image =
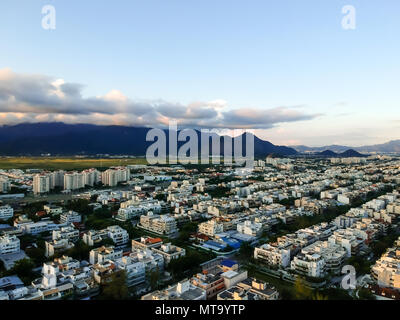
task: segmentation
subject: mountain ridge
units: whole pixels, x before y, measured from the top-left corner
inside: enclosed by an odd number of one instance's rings
[[[99,154],[144,156],[148,147],[155,142],[150,141],[146,141],[146,134],[152,128],[121,126],[113,125],[103,126],[88,124],[68,124],[55,122],[53,123],[32,123],[4,126],[0,127],[0,155],[14,156],[27,155],[37,156],[45,154],[58,155],[95,155]],[[272,154],[278,154],[284,156],[294,155],[298,153],[292,148],[284,146],[278,146],[254,136],[254,148],[255,156],[263,157]],[[219,135],[221,144],[221,152],[223,155],[223,137]],[[245,153],[246,140],[242,139],[242,149]],[[198,141],[199,147],[201,139],[199,131],[196,131],[198,136]],[[186,142],[182,142],[177,142],[178,148]],[[167,136],[167,149],[169,143],[168,133]],[[167,128],[163,132],[169,133]]]

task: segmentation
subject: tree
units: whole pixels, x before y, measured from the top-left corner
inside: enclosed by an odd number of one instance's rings
[[[376,300],[376,296],[375,295],[371,293],[371,291],[366,288],[361,288],[358,292],[358,296],[360,300]]]
[[[80,239],[75,243],[74,247],[66,251],[65,254],[66,255],[78,260],[87,260],[89,257],[89,253],[91,249],[91,247],[85,243]]]
[[[35,266],[32,260],[26,258],[15,262],[14,266],[9,270],[5,272],[7,276],[16,275],[22,280],[25,285],[27,285],[31,283],[36,277],[36,274],[32,271]]]
[[[126,282],[127,278],[125,270],[121,270],[112,274],[109,282],[102,287],[102,292],[99,297],[100,300],[122,300],[127,299],[129,295],[128,288]]]
[[[242,243],[239,250],[239,256],[244,259],[250,259],[253,255],[254,249],[250,244],[249,242],[242,242]]]
[[[38,266],[44,263],[47,259],[45,256],[45,249],[40,247],[31,247],[26,249],[25,250],[26,254],[31,258],[35,265]]]
[[[160,276],[158,269],[151,271],[150,276],[150,285],[152,290],[156,290],[158,288],[158,284]]]
[[[305,280],[298,276],[297,275],[296,280],[294,286],[295,295],[296,299],[301,300],[309,300],[312,296],[312,290],[308,288],[305,284]]]
[[[313,295],[312,296],[312,300],[329,300],[327,296],[325,296],[318,292],[317,292]]]

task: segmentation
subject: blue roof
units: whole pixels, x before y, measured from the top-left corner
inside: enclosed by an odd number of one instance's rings
[[[236,249],[240,248],[241,244],[241,242],[235,239],[222,237],[221,240],[225,241],[223,242],[225,243],[235,249]]]
[[[222,263],[220,263],[222,266],[231,267],[237,264],[237,262],[233,260],[227,259],[224,260],[220,262]]]
[[[226,245],[213,241],[210,240],[204,243],[205,244],[216,247],[223,249],[227,246]]]

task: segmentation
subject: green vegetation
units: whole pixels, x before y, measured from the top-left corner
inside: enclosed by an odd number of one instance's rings
[[[371,264],[372,266],[373,262],[369,261],[364,257],[357,255],[355,256],[353,256],[348,259],[345,264],[353,266],[356,270],[357,275],[367,274],[370,272]]]
[[[359,301],[360,300],[376,300],[376,298],[374,294],[372,294],[372,292],[366,288],[361,288],[358,292]]]
[[[218,186],[219,187],[217,187],[213,189],[207,190],[207,192],[213,199],[218,198],[225,197],[229,195],[226,193],[230,192],[230,188]]]
[[[388,248],[392,247],[394,242],[398,239],[399,235],[399,233],[392,230],[389,230],[388,235],[380,237],[370,245],[370,247],[375,258],[377,259],[381,257],[385,252]]]
[[[124,300],[128,299],[129,295],[128,288],[126,282],[126,275],[125,271],[120,271],[112,274],[108,282],[102,286],[100,295],[96,299],[103,300]]]
[[[242,243],[239,250],[238,255],[239,258],[245,261],[247,261],[253,257],[254,248],[251,246],[249,242],[242,242]]]
[[[186,255],[177,259],[172,260],[168,265],[166,269],[169,273],[170,272],[175,280],[178,281],[188,276],[192,275],[201,271],[200,264],[209,260],[215,258],[215,254],[206,252],[200,252],[195,250],[187,249]]]
[[[114,158],[99,159],[95,158],[68,158],[46,157],[2,157],[0,160],[0,169],[28,169],[33,168],[37,169],[58,170],[81,170],[89,168],[107,168],[113,166],[127,165],[148,164],[145,158],[118,159]]]
[[[29,285],[32,281],[38,277],[38,273],[37,275],[33,270],[35,266],[32,260],[26,258],[15,262],[14,266],[9,270],[7,271],[3,271],[1,277],[8,276],[17,275],[22,281],[25,285]]]

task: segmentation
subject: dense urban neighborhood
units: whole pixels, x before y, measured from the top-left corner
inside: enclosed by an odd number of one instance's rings
[[[389,155],[372,155],[361,157],[336,158],[304,156],[282,158],[273,156],[256,160],[254,169],[220,165],[135,165],[77,170],[9,169],[0,171],[0,300],[46,300],[69,299],[89,300],[122,299],[149,300],[263,300],[400,299],[400,158]]]

